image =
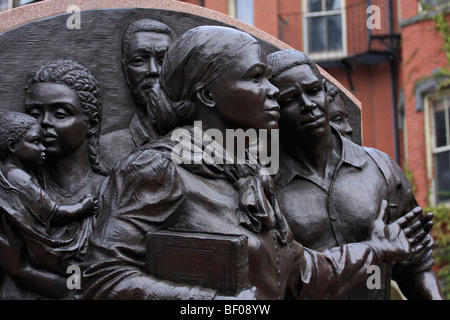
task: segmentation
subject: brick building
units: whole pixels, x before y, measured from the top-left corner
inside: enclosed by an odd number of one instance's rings
[[[401,88],[404,94],[405,133],[405,149],[407,153],[408,165],[413,175],[417,198],[422,203],[427,203],[433,205],[448,202],[450,198],[450,144],[449,125],[450,91],[443,86],[447,77],[440,75],[449,65],[450,55],[446,55],[443,49],[444,41],[443,37],[436,28],[435,18],[446,8],[448,13],[444,15],[446,21],[450,24],[450,1],[446,0],[446,5],[434,6],[440,1],[424,1],[425,7],[414,5],[414,1],[402,1],[401,19],[402,51]]]
[[[324,69],[359,99],[362,106],[362,136],[364,145],[374,147],[387,153],[403,167],[408,167],[412,174],[419,203],[424,206],[450,200],[450,195],[441,195],[450,189],[450,115],[450,94],[440,90],[438,95],[434,73],[449,65],[442,48],[443,39],[436,30],[433,17],[444,8],[448,0],[271,0],[187,0],[188,3],[199,5],[227,14],[250,24],[278,38],[293,48],[306,52]],[[434,146],[435,132],[438,128],[445,131],[440,146]],[[439,111],[432,112],[434,104],[440,104]],[[447,116],[441,119],[439,112]],[[447,95],[448,99],[440,97]]]

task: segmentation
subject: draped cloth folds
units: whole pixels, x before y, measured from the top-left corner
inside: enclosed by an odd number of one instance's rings
[[[70,225],[62,227],[54,228],[50,226],[50,219],[56,211],[58,206],[38,185],[36,180],[31,176],[28,184],[13,183],[6,178],[4,174],[0,170],[0,216],[2,216],[2,223],[8,223],[16,229],[21,235],[27,245],[28,256],[32,264],[49,270],[56,273],[64,274],[67,266],[73,261],[81,260],[87,248],[87,239],[92,229],[92,221],[91,217],[87,218],[82,221],[77,221]]]
[[[177,150],[183,150],[181,155],[182,161],[180,165],[187,170],[212,179],[225,178],[232,183],[238,194],[238,209],[240,216],[240,224],[254,233],[258,233],[264,230],[275,230],[280,244],[284,245],[292,241],[292,233],[280,209],[274,194],[275,189],[272,177],[265,174],[263,166],[246,151],[246,162],[237,160],[232,153],[218,143],[204,132],[200,135],[194,133],[194,126],[187,126],[176,130],[185,130],[182,138],[178,141],[165,139],[159,143],[154,143],[155,148],[163,153],[170,160],[177,144]],[[194,155],[204,154],[205,148],[213,149],[216,155],[220,155],[223,161],[212,161],[197,163],[193,162]]]

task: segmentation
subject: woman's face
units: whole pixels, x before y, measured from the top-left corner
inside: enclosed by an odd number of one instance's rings
[[[266,58],[259,45],[253,44],[241,52],[223,74],[222,74],[208,87],[218,113],[222,120],[227,124],[229,128],[241,128],[245,130],[250,128],[257,129],[277,129],[280,115],[279,110],[279,106],[276,100],[279,90],[269,82],[270,71],[268,67]]]
[[[46,152],[49,157],[63,157],[69,155],[79,149],[87,141],[88,129],[86,126],[79,99],[75,91],[63,84],[47,83],[37,83],[32,87],[25,103],[26,112],[37,119],[44,131],[44,145],[46,148]]]

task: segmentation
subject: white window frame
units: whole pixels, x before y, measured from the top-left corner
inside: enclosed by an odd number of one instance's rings
[[[7,9],[5,10],[9,10],[13,8],[13,0],[7,0]],[[0,12],[2,12],[1,10]]]
[[[341,0],[341,9],[337,10],[333,10],[327,11],[326,15],[330,15],[341,14],[342,36],[342,49],[340,50],[322,52],[310,53],[309,50],[309,36],[307,20],[309,17],[320,16],[325,16],[323,13],[324,11],[308,13],[308,4],[306,0],[302,0],[302,8],[303,16],[302,14],[303,40],[303,44],[304,52],[310,56],[313,60],[318,61],[339,59],[347,56],[347,35],[346,12],[346,0]]]
[[[447,105],[446,108],[450,114],[450,90],[446,90],[441,92],[433,93],[424,96],[424,114],[425,128],[426,150],[426,159],[427,177],[431,187],[430,190],[428,200],[431,206],[437,205],[436,185],[434,165],[434,156],[436,153],[450,151],[450,142],[447,146],[439,147],[435,147],[435,130],[434,111],[430,104],[430,100],[436,100],[447,97],[445,100]],[[450,139],[450,120],[447,115],[446,120],[447,137]],[[450,206],[450,200],[438,204],[443,204]]]
[[[237,8],[237,0],[227,0],[227,5],[228,15],[236,19],[238,19]],[[240,21],[244,22],[250,25],[254,25],[255,16],[254,15],[255,4],[255,0],[249,0],[253,2],[252,3],[253,12],[251,12],[251,18],[250,20],[246,19],[240,19]],[[245,16],[248,14],[244,14]]]

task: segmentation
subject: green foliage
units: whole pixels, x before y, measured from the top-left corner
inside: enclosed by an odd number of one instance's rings
[[[406,176],[411,183],[412,185],[414,195],[416,191],[416,186],[414,182],[413,172],[410,169],[407,161],[404,161],[403,170]]]
[[[450,23],[446,20],[446,16],[449,12],[449,7],[447,6],[434,16],[435,25],[440,34],[443,39],[443,44],[442,48],[446,55],[448,65],[442,69],[434,76],[438,77],[442,77],[446,79],[439,83],[438,91],[442,90],[446,88],[450,87],[450,67],[449,69],[450,61]]]
[[[436,275],[441,281],[441,288],[446,299],[450,299],[450,208],[444,205],[432,207],[425,208],[425,212],[433,212],[434,216],[434,225],[432,229],[432,234],[435,241],[435,248],[433,253],[437,268]]]
[[[446,14],[449,12],[446,10],[442,10],[442,11],[435,15],[434,18],[437,30],[439,31],[444,41],[443,48],[443,49],[446,54],[447,59],[450,64],[450,26],[446,19]]]

